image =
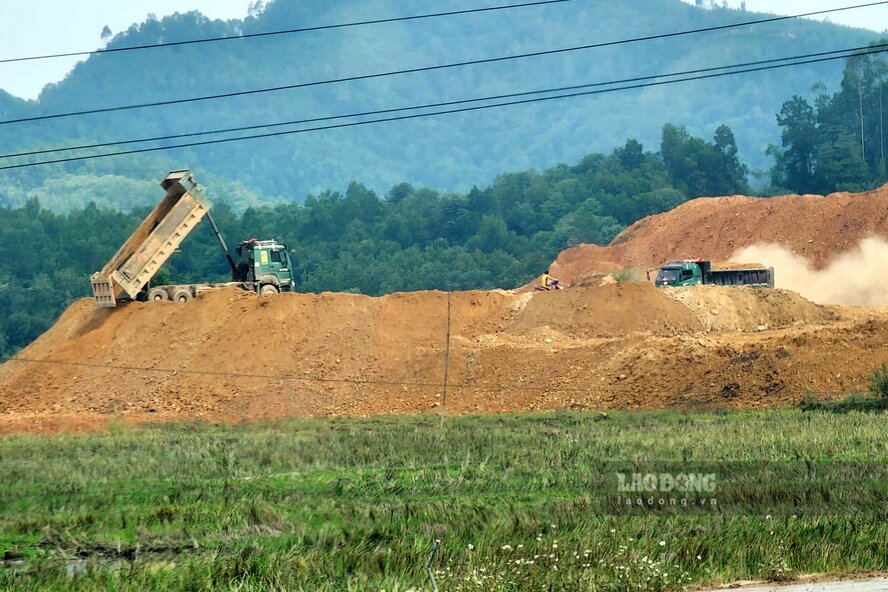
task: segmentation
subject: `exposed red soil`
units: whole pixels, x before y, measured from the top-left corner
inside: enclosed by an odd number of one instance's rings
[[[859,194],[837,193],[825,197],[813,195],[790,195],[767,198],[757,198],[740,196],[694,199],[666,213],[642,219],[621,232],[608,247],[582,245],[563,251],[552,267],[552,274],[567,285],[579,283],[595,273],[609,273],[626,268],[645,269],[654,268],[671,259],[705,258],[717,262],[726,262],[739,248],[764,243],[776,243],[811,261],[816,268],[822,268],[839,253],[852,249],[865,237],[888,235],[888,184],[874,191]]]
[[[501,291],[399,293],[379,298],[348,294],[283,294],[264,298],[233,290],[213,291],[187,304],[134,302],[113,310],[96,310],[88,298],[74,303],[48,332],[0,369],[0,433],[76,431],[102,428],[113,422],[137,423],[194,419],[231,422],[311,415],[325,416],[418,413],[441,410],[445,359],[449,359],[446,405],[448,413],[573,409],[692,407],[753,408],[790,405],[809,393],[837,396],[865,388],[871,369],[888,362],[888,309],[819,306],[790,291],[707,287],[661,290],[643,282],[619,283],[605,274],[629,268],[647,269],[671,259],[704,257],[725,264],[740,247],[766,242],[782,244],[821,267],[868,236],[885,234],[888,186],[877,191],[856,195],[706,198],[694,200],[662,215],[645,218],[622,232],[609,247],[583,245],[564,251],[553,265],[553,274],[572,288],[555,292]],[[448,297],[451,321],[448,357]]]
[[[72,305],[54,327],[12,361],[0,366],[0,432],[25,431],[47,432],[101,428],[113,420],[134,423],[191,419],[231,422],[305,415],[322,416],[419,413],[440,410],[447,332],[447,294],[439,292],[402,293],[378,298],[347,294],[285,294],[263,298],[231,289],[205,295],[190,303],[132,303],[115,310],[96,310],[87,298]],[[661,290],[637,282],[541,293],[463,292],[451,296],[451,341],[447,411],[451,413],[567,409],[694,407],[752,408],[791,404],[809,391],[836,394],[864,387],[871,368],[888,360],[888,316],[874,310],[816,306],[791,292],[703,287],[684,291]]]

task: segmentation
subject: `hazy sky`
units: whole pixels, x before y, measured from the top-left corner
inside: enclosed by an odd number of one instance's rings
[[[0,59],[73,51],[91,50],[102,46],[100,34],[106,24],[115,34],[135,23],[144,21],[149,12],[159,17],[178,11],[198,10],[212,18],[244,18],[250,0],[0,0]],[[0,65],[0,88],[22,98],[36,98],[44,84],[60,81],[78,60],[74,57]],[[785,14],[796,14],[862,3],[866,0],[746,0],[747,10]],[[833,22],[882,31],[888,29],[888,5],[836,13],[827,18]],[[478,6],[505,4],[510,0],[478,0]],[[442,5],[442,0],[428,0],[429,10],[438,10]],[[740,0],[727,0],[730,7],[740,6]],[[410,3],[412,9],[421,3]]]
[[[746,9],[750,11],[789,15],[808,13],[818,11],[870,3],[876,0],[745,0]],[[833,13],[819,18],[839,24],[871,29],[881,32],[888,29],[888,5],[883,5]],[[729,7],[736,8],[741,5],[741,0],[726,0]],[[693,5],[695,0],[684,0]],[[704,0],[704,4],[709,4],[709,0]],[[722,0],[717,0],[717,4],[722,4]]]
[[[124,30],[134,23],[143,22],[150,12],[160,17],[178,12],[197,10],[212,18],[228,19],[245,17],[251,0],[0,0],[0,59],[96,49],[102,46],[101,31],[107,24],[114,34]],[[36,98],[44,84],[61,80],[79,59],[61,58],[10,64],[0,64],[0,88],[14,95],[25,98]]]

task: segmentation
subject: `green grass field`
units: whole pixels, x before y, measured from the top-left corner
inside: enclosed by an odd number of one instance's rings
[[[295,420],[267,425],[216,426],[193,424],[130,428],[118,427],[97,435],[19,436],[0,438],[0,590],[431,590],[424,566],[436,538],[442,542],[433,564],[440,590],[676,590],[685,585],[753,578],[787,579],[805,572],[852,572],[888,569],[888,477],[879,472],[888,454],[885,420],[880,414],[826,414],[789,410],[755,413],[544,414],[449,418],[442,432],[437,416],[338,420]],[[719,476],[719,510],[620,511],[602,502],[615,491],[609,478],[615,467],[703,466],[707,463],[731,467]]]

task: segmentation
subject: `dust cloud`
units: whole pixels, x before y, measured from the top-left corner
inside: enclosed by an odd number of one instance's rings
[[[775,287],[789,289],[818,304],[864,305],[879,306],[888,305],[888,242],[882,238],[873,236],[864,239],[855,247],[837,256],[823,269],[816,270],[810,261],[777,244],[759,244],[741,249],[734,254],[732,261],[754,262],[775,268]]]

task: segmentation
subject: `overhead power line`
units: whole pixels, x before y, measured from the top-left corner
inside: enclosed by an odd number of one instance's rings
[[[487,12],[564,3],[573,0],[539,0],[516,4],[477,8],[425,14],[324,25],[256,33],[243,34],[235,36],[206,38],[114,48],[50,54],[13,58],[0,59],[0,64],[68,57],[74,57],[116,53],[228,41],[240,40],[346,28],[409,21]]]
[[[69,57],[76,57],[154,49],[187,45],[239,40],[336,29],[408,21],[495,11],[562,3],[572,0],[541,0],[516,4],[407,16],[342,23],[246,34],[226,37],[216,37],[123,47],[60,53],[0,59],[0,64]],[[749,22],[754,23],[774,22],[788,19],[821,15],[840,11],[879,5],[885,2],[874,2],[872,3],[811,12],[797,15],[775,17]]]
[[[457,105],[519,97],[639,82],[663,78],[701,74],[721,70],[734,69],[827,56],[838,56],[838,59],[853,57],[854,53],[888,47],[888,43],[875,45],[836,50],[720,66],[622,79],[605,82],[591,83],[457,100],[344,114],[227,128],[205,131],[165,135],[143,138],[28,151],[0,155],[0,159],[15,158],[62,152],[83,150],[203,136],[288,126],[401,112],[444,107]]]
[[[716,78],[746,73],[766,71],[814,63],[819,63],[852,57],[877,54],[888,52],[888,44],[879,44],[851,54],[847,50],[842,54],[783,63],[771,64],[686,77],[684,73],[643,77],[638,80],[673,76],[685,76],[668,80],[636,83],[624,86],[525,99],[422,113],[417,113],[385,118],[282,131],[156,147],[144,148],[108,153],[79,156],[12,165],[0,166],[0,171],[87,160],[225,143],[290,135],[320,131],[415,119],[490,109],[525,104],[588,96]],[[522,96],[529,93],[512,93],[498,97],[505,98]],[[384,110],[379,112],[424,108],[421,106]],[[545,91],[530,91],[530,94],[556,92],[559,88]],[[620,84],[612,82],[580,86],[590,86]],[[350,117],[343,115],[317,119],[332,119]],[[452,103],[470,102],[483,99],[469,99]],[[730,65],[714,69],[732,68]],[[267,125],[259,127],[272,127]]]
[[[754,25],[860,8],[888,4],[888,0],[846,7],[806,13],[682,31],[562,48],[459,62],[412,68],[362,75],[357,75],[340,78],[224,93],[179,99],[134,104],[12,119],[0,121],[0,125],[41,121],[87,115],[173,105],[274,92],[380,78],[424,72],[552,55],[668,38]]]

